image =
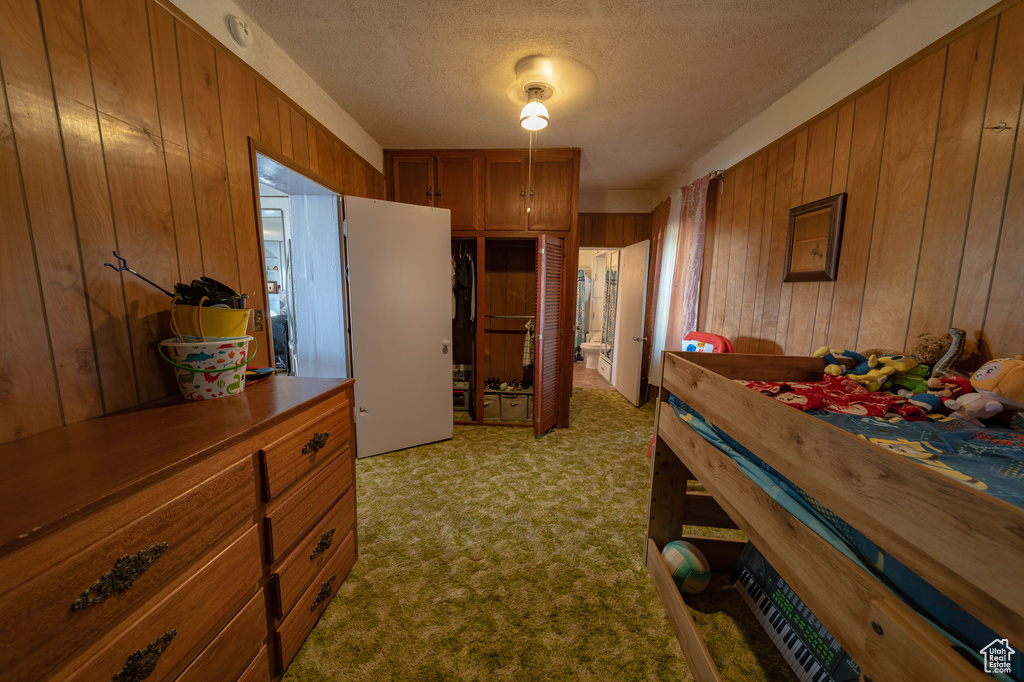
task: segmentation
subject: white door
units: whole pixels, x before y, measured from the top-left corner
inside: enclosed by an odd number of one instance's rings
[[[345,196],[344,201],[346,246],[349,272],[350,323],[357,456],[364,457],[451,438],[453,434],[452,396],[450,210]]]
[[[633,404],[638,406],[640,401],[640,376],[644,343],[643,335],[649,247],[649,239],[621,249],[619,259],[617,293],[613,350],[613,383],[617,390]]]

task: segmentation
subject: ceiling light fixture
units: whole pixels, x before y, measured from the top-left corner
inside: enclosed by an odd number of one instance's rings
[[[533,83],[524,88],[528,96],[528,101],[521,111],[520,119],[520,123],[523,128],[529,131],[537,131],[546,127],[549,122],[549,114],[547,109],[541,100],[546,89],[545,85]]]

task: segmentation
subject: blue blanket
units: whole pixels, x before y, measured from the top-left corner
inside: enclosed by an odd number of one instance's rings
[[[721,430],[705,421],[702,416],[674,395],[670,395],[669,403],[677,415],[705,439],[730,456],[745,473],[779,504],[863,569],[874,576],[934,625],[966,654],[980,662],[979,650],[997,638],[997,634],[953,602],[831,511],[823,506]],[[977,427],[958,419],[947,419],[912,422],[866,417],[812,410],[809,414],[876,444],[933,467],[945,474],[1024,509],[1024,434],[1010,430]],[[1023,654],[1013,659],[1013,671],[1010,676],[992,675],[996,679],[1024,681]]]

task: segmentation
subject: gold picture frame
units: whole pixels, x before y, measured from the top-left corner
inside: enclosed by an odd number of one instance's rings
[[[842,230],[844,219],[846,192],[790,209],[786,248],[786,256],[783,282],[834,281],[837,273]]]

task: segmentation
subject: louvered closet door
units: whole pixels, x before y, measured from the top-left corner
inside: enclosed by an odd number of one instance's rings
[[[534,417],[535,435],[539,437],[554,427],[558,417],[558,357],[563,257],[563,239],[541,235],[538,241],[537,262],[537,312],[536,316],[537,330],[535,361]]]

